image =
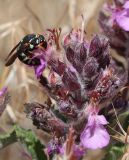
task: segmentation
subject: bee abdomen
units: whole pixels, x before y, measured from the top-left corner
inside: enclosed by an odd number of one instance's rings
[[[26,54],[22,52],[22,53],[18,55],[19,60],[23,63],[29,65],[40,65],[40,60],[37,58],[31,58],[27,57],[27,55]]]

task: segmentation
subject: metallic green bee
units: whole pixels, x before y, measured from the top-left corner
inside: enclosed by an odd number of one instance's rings
[[[11,51],[6,59],[6,63],[5,64],[6,66],[10,66],[16,59],[17,58],[22,62],[28,65],[38,65],[40,64],[40,60],[39,59],[35,57],[36,58],[33,58],[34,54],[33,53],[34,50],[39,48],[44,49],[48,48],[47,47],[47,43],[43,35],[37,34],[29,34],[25,36]]]

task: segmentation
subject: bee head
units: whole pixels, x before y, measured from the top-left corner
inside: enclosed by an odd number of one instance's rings
[[[39,35],[39,45],[45,49],[47,48],[47,43],[43,35]]]

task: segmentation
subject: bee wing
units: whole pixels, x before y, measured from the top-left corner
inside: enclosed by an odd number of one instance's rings
[[[14,62],[18,55],[18,53],[13,51],[17,50],[15,49],[20,45],[20,41],[11,51],[5,60],[6,61],[5,66],[9,66],[10,65]]]
[[[12,63],[16,60],[17,56],[17,53],[13,54],[10,58],[6,60],[5,66],[10,66],[12,64],[14,64]]]

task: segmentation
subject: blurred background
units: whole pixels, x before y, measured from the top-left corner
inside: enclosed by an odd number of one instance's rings
[[[87,33],[88,40],[95,33],[100,33],[97,21],[98,17],[99,10],[100,10],[104,0],[0,0],[0,88],[7,86],[9,89],[10,95],[11,97],[10,102],[3,114],[0,118],[0,127],[6,131],[10,130],[13,124],[17,123],[21,126],[27,129],[32,129],[40,138],[46,144],[48,136],[44,133],[34,127],[31,122],[26,116],[24,112],[24,103],[35,101],[42,102],[46,99],[43,89],[39,85],[35,78],[32,70],[24,65],[23,65],[18,61],[8,68],[4,67],[5,59],[10,51],[26,34],[33,33],[43,33],[45,29],[51,28],[55,28],[62,27],[62,34],[70,31],[72,27],[76,28],[81,27],[81,15],[85,16],[85,29]],[[20,144],[16,143],[0,151],[0,160],[6,159],[7,160],[19,160],[28,159],[23,155],[24,149]],[[98,159],[103,155],[103,151],[97,151],[93,153],[89,153],[89,159],[87,156],[87,159],[91,160],[95,158]]]

